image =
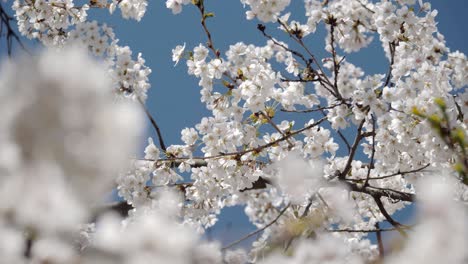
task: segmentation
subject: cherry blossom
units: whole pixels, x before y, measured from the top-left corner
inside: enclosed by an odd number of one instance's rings
[[[123,19],[142,20],[151,1],[141,0],[13,0],[12,9],[19,34],[39,42],[45,51],[5,61],[0,71],[0,109],[3,115],[0,129],[0,256],[9,263],[208,263],[441,263],[465,263],[468,259],[466,251],[466,205],[468,201],[468,143],[466,134],[468,123],[468,62],[464,52],[451,50],[437,26],[437,11],[427,2],[411,0],[303,0],[304,9],[292,10],[290,0],[240,0],[246,19],[256,21],[260,40],[256,45],[240,41],[219,47],[207,20],[215,22],[219,14],[211,13],[209,0],[167,0],[164,5],[174,14],[180,14],[183,8],[196,10],[205,42],[188,41],[164,52],[198,84],[201,102],[209,112],[194,125],[183,124],[179,142],[166,142],[158,124],[146,107],[150,70],[142,54],[121,43],[111,26],[102,21],[88,20],[88,13],[91,8],[113,14],[118,7]],[[205,233],[215,226],[226,208],[239,206],[256,229],[227,244],[206,239]],[[386,71],[369,73],[352,58],[372,45],[382,47]],[[141,150],[135,153],[144,121],[144,112],[155,130]],[[402,222],[396,213],[402,210],[415,210],[418,214],[415,225]],[[324,39],[310,47],[308,38],[321,30],[325,30]],[[113,187],[121,200],[110,203],[103,201]],[[0,24],[10,29],[13,16]],[[255,240],[248,246],[238,246],[251,237]],[[3,0],[0,15],[6,14]],[[385,245],[383,237],[393,242]]]

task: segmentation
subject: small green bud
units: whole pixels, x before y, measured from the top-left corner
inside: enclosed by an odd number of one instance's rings
[[[216,15],[212,12],[208,12],[210,13],[205,13],[204,16],[206,18],[214,17]]]
[[[454,141],[458,142],[462,148],[464,148],[466,143],[465,140],[465,135],[464,130],[460,128],[455,128],[451,133],[451,135]]]
[[[445,101],[441,98],[435,98],[434,100],[435,104],[439,106],[444,112],[446,108],[446,104]]]
[[[425,117],[425,116],[422,111],[415,106],[413,106],[411,110],[412,114],[416,115],[420,117]]]

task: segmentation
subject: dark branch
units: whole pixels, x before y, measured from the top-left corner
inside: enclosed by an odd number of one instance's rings
[[[353,229],[328,229],[325,231],[332,232],[340,232],[359,233],[377,233],[384,232],[399,231],[395,228],[389,228],[385,229],[377,228],[376,229],[372,229],[364,230],[366,229],[361,230]]]
[[[403,231],[401,227],[404,227],[404,225],[403,225],[392,218],[388,212],[386,210],[380,198],[381,197],[374,196],[373,198],[382,214],[389,223],[396,228],[399,233],[405,236],[406,236],[406,232]]]
[[[350,191],[365,193],[374,197],[380,198],[381,197],[386,197],[394,200],[410,202],[414,202],[416,199],[414,194],[401,192],[389,189],[382,189],[375,187],[370,186],[362,187],[357,184],[351,183],[347,181],[344,181],[345,185],[348,187]]]
[[[15,40],[26,53],[30,54],[29,50],[25,47],[21,40],[19,36],[13,29],[12,25],[12,21],[14,21],[14,18],[8,14],[0,2],[0,37],[1,37],[4,29],[6,29],[6,33],[5,35],[7,47],[8,56],[12,56],[13,40]]]
[[[344,180],[346,177],[346,176],[351,169],[351,164],[353,160],[357,149],[359,145],[362,138],[363,138],[361,133],[362,131],[363,126],[365,122],[365,119],[363,119],[360,124],[357,130],[357,134],[354,141],[353,145],[352,145],[350,153],[346,164],[345,167],[341,173],[340,172],[339,178],[340,180]]]
[[[399,175],[403,175],[401,176],[408,174],[424,171],[423,170],[426,168],[430,166],[430,164],[429,164],[424,165],[424,166],[417,169],[406,171],[402,171],[404,172],[399,171],[395,173],[387,175],[376,177],[370,177],[369,180],[376,180],[388,178],[393,177]]]
[[[320,107],[320,106],[315,108],[303,110],[293,110],[281,109],[281,111],[285,112],[302,113],[307,113],[326,110],[332,109],[338,106],[343,104],[344,103],[339,103],[330,106],[326,106]],[[325,112],[324,115],[326,116]]]
[[[376,121],[374,116],[372,115],[371,114],[372,122],[372,148],[370,164],[368,167],[368,169],[366,179],[364,183],[364,186],[368,186],[370,175],[371,171],[374,166],[375,147],[375,136],[376,132],[375,129]]]
[[[383,230],[381,229],[379,223],[375,223],[376,233],[377,242],[378,246],[379,254],[380,259],[383,259],[384,255],[384,247],[382,238],[382,234],[381,234]]]
[[[147,116],[155,130],[157,134],[160,146],[163,151],[166,152],[166,146],[163,139],[160,129],[155,120],[145,105],[139,97],[138,99],[139,103],[140,103],[144,110]]]
[[[390,82],[392,74],[391,73],[393,69],[395,53],[395,49],[396,45],[395,42],[391,42],[389,43],[390,55],[390,61],[389,68],[387,74],[387,76],[385,82],[383,86],[384,87],[388,86]]]

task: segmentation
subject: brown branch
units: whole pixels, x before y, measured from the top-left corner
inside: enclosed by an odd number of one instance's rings
[[[304,48],[311,58],[311,59],[307,60],[303,54],[290,48],[279,42],[270,35],[265,32],[266,27],[262,24],[258,24],[257,28],[263,35],[270,40],[276,45],[280,47],[298,57],[306,64],[306,69],[310,70],[317,79],[312,79],[312,81],[319,81],[322,86],[334,96],[338,98],[338,96],[333,90],[333,86],[325,73],[318,62],[315,57],[305,45],[302,40],[291,33],[289,28],[279,19],[276,21],[281,25],[291,38],[300,44]],[[320,73],[313,69],[311,65],[312,62],[315,63],[320,71]],[[343,101],[340,95],[339,100]],[[299,79],[302,80],[302,78]],[[332,87],[332,89],[329,88]]]
[[[280,47],[298,57],[307,65],[310,65],[309,61],[306,59],[304,55],[299,52],[292,49],[279,42],[274,38],[270,35],[265,32],[266,26],[262,24],[258,24],[257,27],[257,29],[261,32],[263,36],[270,40],[276,45]]]
[[[11,23],[15,19],[7,13],[0,1],[0,38],[2,34],[4,29],[6,29],[6,40],[8,57],[9,55],[11,58],[13,45],[13,40],[17,40],[16,41],[20,46],[27,54],[31,54],[29,50],[25,47],[19,36],[13,29]]]
[[[200,13],[201,17],[201,24],[206,35],[208,40],[207,44],[208,48],[212,50],[215,56],[218,58],[220,57],[220,52],[214,48],[214,46],[211,34],[206,24],[206,20],[207,16],[206,17],[204,2],[202,1],[198,1],[196,5]]]
[[[263,112],[260,112],[263,117],[264,115],[264,117],[273,128],[284,137],[286,134],[282,131],[279,128],[272,120],[268,114]],[[287,140],[290,148],[292,148],[294,146],[292,142],[288,139]]]
[[[351,150],[351,146],[346,138],[340,130],[337,130],[337,133],[341,139],[342,139],[346,146],[348,151],[348,154],[350,154]]]
[[[375,147],[375,135],[376,133],[375,128],[376,122],[375,118],[371,113],[372,123],[372,150],[370,164],[369,163],[366,179],[364,183],[364,186],[368,186],[370,175],[371,171],[374,166]]]
[[[209,16],[206,15],[204,3],[203,1],[198,1],[196,4],[201,16],[201,24],[204,31],[207,37],[207,45],[208,47],[218,59],[221,59],[221,54],[219,50],[215,48],[212,37],[211,33],[208,28],[206,24],[206,20]],[[229,75],[225,72],[223,72],[223,76],[224,76],[231,80],[232,84],[236,84],[236,80]]]
[[[301,215],[301,219],[305,217],[309,214],[310,209],[313,203],[313,200],[312,197],[313,199],[312,195],[309,199],[309,201],[304,210],[303,214]]]
[[[301,113],[307,113],[326,110],[332,109],[343,104],[344,103],[339,103],[330,106],[326,106],[320,107],[320,106],[315,108],[303,110],[293,110],[281,109],[280,111],[284,112]],[[325,113],[324,115],[326,115]]]
[[[343,134],[338,128],[336,131],[340,138],[342,139],[346,146],[348,151],[348,154],[350,154],[351,150],[351,146],[349,142]],[[327,115],[323,109],[320,110],[323,115],[323,116],[327,116]],[[337,106],[342,104],[344,103],[339,103],[341,104],[334,105]],[[331,124],[331,123],[328,119],[327,121]]]
[[[382,197],[386,197],[394,200],[410,202],[414,202],[416,199],[414,194],[410,193],[401,192],[390,189],[386,189],[369,186],[364,187],[360,185],[354,183],[348,182],[347,180],[342,182],[348,187],[350,191],[365,193],[373,197],[379,198]]]
[[[107,212],[112,212],[110,211],[117,213],[121,216],[123,217],[127,217],[129,213],[130,210],[134,209],[134,206],[125,201],[119,201],[121,202],[116,202],[104,205],[99,207],[95,209],[90,221],[91,222],[95,222],[98,218],[98,217]],[[179,189],[179,191],[185,191],[186,188],[191,186],[194,184],[191,182],[182,182],[180,183],[170,184],[166,185],[150,186],[146,186],[146,188],[152,189],[156,188],[169,187],[175,187]]]
[[[329,20],[331,20],[330,23],[330,28],[331,42],[330,44],[332,48],[333,65],[334,75],[334,83],[333,87],[338,99],[341,100],[343,99],[338,89],[338,79],[340,66],[337,60],[337,55],[335,47],[335,42],[334,31],[336,24],[336,18],[331,17]]]
[[[373,14],[376,12],[372,10],[359,0],[354,0],[356,1],[364,8],[368,11],[372,13]]]
[[[276,218],[269,223],[263,227],[256,230],[237,240],[233,242],[222,248],[223,251],[234,246],[247,239],[263,231],[267,228],[276,223],[279,219],[286,211],[289,207],[290,205],[288,204],[282,209]]]
[[[174,161],[195,160],[204,160],[220,158],[232,156],[237,157],[253,152],[260,153],[263,149],[271,147],[294,136],[314,127],[318,125],[328,118],[325,117],[301,129],[291,132],[284,136],[267,144],[263,145],[253,148],[237,152],[227,153],[223,153],[216,155],[209,156],[203,157],[179,157],[162,159],[154,160],[150,160],[148,161],[165,162]]]
[[[272,184],[270,180],[262,177],[259,177],[256,181],[252,183],[252,187],[248,188],[245,188],[241,190],[238,191],[243,192],[251,190],[256,190],[263,189],[267,188],[267,185],[271,185]]]
[[[380,227],[379,222],[375,223],[376,233],[377,242],[378,246],[379,254],[380,259],[383,259],[384,255],[384,247],[383,243],[382,236],[381,232],[383,231]],[[395,230],[394,228],[393,230]]]
[[[294,34],[292,34],[288,26],[285,24],[279,19],[277,19],[277,22],[281,25],[291,38],[299,44],[306,52],[310,57],[310,61],[316,64],[320,72],[314,71],[314,72],[317,76],[319,78],[319,82],[334,96],[338,99],[338,100],[343,101],[341,95],[337,94],[329,89],[330,88],[334,89],[333,85],[317,60],[313,54],[307,47],[304,43],[301,38],[298,37]],[[312,69],[310,66],[310,62],[306,63],[308,65],[310,69]],[[326,84],[330,87],[325,87],[327,86],[324,84]]]
[[[280,81],[283,82],[303,82],[301,83],[314,82],[319,81],[319,79],[318,78],[308,79],[304,79],[299,76],[299,79],[293,79],[281,78]]]
[[[378,190],[384,193],[384,195],[381,196],[385,196],[385,194],[385,193],[390,192],[394,193],[395,194],[404,195],[402,196],[409,194],[409,193],[404,192],[395,190],[393,189],[388,188],[384,188],[372,186],[368,185],[370,186],[366,186],[372,189]],[[386,196],[390,198],[392,197]],[[399,200],[401,199],[396,199]]]
[[[401,192],[389,189],[378,189],[372,186],[362,187],[359,185],[352,183],[347,180],[343,182],[348,188],[351,191],[363,193],[367,194],[373,197],[385,197],[396,200],[410,202],[414,202],[416,198],[414,194]],[[252,183],[252,187],[239,190],[241,192],[252,190],[256,190],[267,189],[268,185],[272,185],[272,182],[268,179],[261,177],[259,177],[256,181]],[[111,204],[113,205],[107,206],[97,211],[98,213],[111,209],[115,208],[117,212],[126,214],[125,210],[121,210],[118,208],[125,208],[126,205],[118,204]],[[166,186],[173,186],[175,187],[184,186],[182,187],[189,186],[193,183],[187,182],[189,183],[178,183]],[[159,187],[163,187],[161,186],[149,186],[150,188]],[[127,207],[128,211],[132,209],[132,207]],[[126,203],[127,202],[121,202]]]
[[[103,209],[100,213],[111,211],[118,213],[119,215],[123,217],[127,217],[128,216],[128,212],[135,208],[130,204],[124,201],[122,202],[118,202],[110,205],[110,206],[103,208]],[[94,217],[97,218],[97,216]]]
[[[369,180],[376,180],[388,178],[400,175],[404,175],[413,173],[418,172],[419,172],[430,166],[430,163],[429,163],[425,165],[424,166],[417,169],[406,171],[402,171],[404,172],[398,171],[398,172],[387,175],[376,177],[370,177]]]
[[[155,120],[147,108],[142,100],[137,96],[137,98],[139,102],[143,108],[147,116],[155,130],[157,134],[159,142],[161,148],[165,153],[166,154],[167,149],[162,136],[160,129]]]
[[[373,197],[386,197],[394,200],[410,202],[414,202],[416,199],[415,195],[411,193],[402,192],[390,189],[380,188],[369,186],[364,187],[360,185],[353,183],[349,182],[349,180],[345,180],[347,181],[342,181],[348,188],[351,191],[363,193],[367,194]],[[267,184],[270,185],[272,184],[270,180],[260,177],[255,183],[257,188],[244,189],[243,191],[254,189],[263,189],[267,187]]]
[[[354,141],[353,145],[352,145],[350,153],[346,164],[345,167],[339,176],[339,179],[342,180],[346,179],[346,176],[351,169],[351,164],[353,160],[357,149],[362,138],[363,138],[361,133],[362,131],[363,126],[365,122],[365,119],[363,119],[360,124],[357,130],[357,134]]]
[[[457,95],[452,95],[454,103],[456,107],[458,113],[457,115],[457,119],[462,122],[463,122],[464,118],[464,115],[462,110],[459,104],[457,103],[456,98],[457,97],[459,96]]]
[[[391,73],[393,69],[395,53],[395,46],[396,46],[395,42],[389,42],[390,56],[390,61],[389,68],[388,70],[386,79],[384,84],[383,87],[385,87],[389,85],[392,74]],[[379,97],[383,94],[381,93]]]
[[[326,229],[327,232],[341,232],[358,233],[377,233],[384,232],[399,231],[395,228],[390,228],[384,229],[380,228],[376,228],[376,229],[361,230],[353,229]]]
[[[397,229],[397,231],[401,234],[406,237],[407,236],[406,232],[400,227],[405,227],[405,226],[393,219],[390,215],[386,210],[380,198],[381,197],[373,196],[374,200],[376,203],[380,211],[387,221],[388,222]]]

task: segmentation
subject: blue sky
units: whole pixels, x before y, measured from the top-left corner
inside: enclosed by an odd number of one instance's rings
[[[191,49],[201,43],[206,43],[206,37],[201,27],[198,10],[192,6],[185,6],[181,14],[175,16],[165,6],[165,0],[150,1],[146,15],[140,22],[122,19],[120,14],[109,15],[105,10],[90,10],[90,17],[106,23],[114,28],[121,45],[129,45],[134,53],[142,52],[147,64],[154,71],[150,76],[151,87],[147,103],[149,110],[156,119],[162,130],[166,144],[180,144],[180,130],[186,127],[193,127],[203,117],[209,115],[199,98],[198,80],[186,73],[187,69],[183,61],[175,68],[171,59],[171,50],[177,45],[186,43],[187,49]],[[253,44],[264,45],[266,40],[260,34],[256,28],[258,21],[245,21],[245,10],[239,0],[205,0],[206,10],[215,13],[215,17],[208,20],[207,24],[213,36],[214,45],[224,54],[229,46],[241,41],[247,44]],[[432,4],[433,8],[440,10],[437,19],[440,32],[446,36],[447,45],[453,51],[458,50],[467,53],[468,41],[466,26],[466,17],[468,13],[468,6],[465,0],[434,0]],[[241,236],[253,228],[246,220],[242,209],[234,208],[225,211],[215,229],[211,232],[214,237],[222,237],[225,243]],[[371,46],[361,53],[347,55],[347,60],[361,67],[368,73],[386,73],[388,64],[379,43],[376,38]],[[319,30],[316,36],[307,37],[306,42],[319,58],[325,55],[323,51],[324,41],[324,30]],[[303,1],[292,0],[292,5],[287,9],[293,13],[304,14]],[[5,59],[5,43],[2,39],[0,43],[0,58]],[[148,122],[147,135],[155,136]],[[275,26],[267,25],[269,32],[273,32]],[[408,218],[409,212],[401,214],[403,218]],[[301,15],[293,18],[301,21]]]

